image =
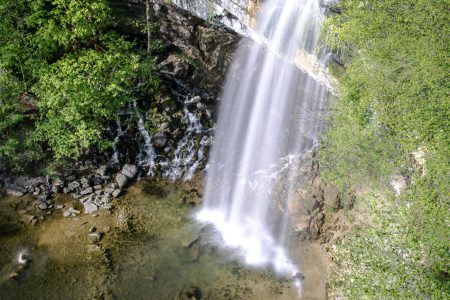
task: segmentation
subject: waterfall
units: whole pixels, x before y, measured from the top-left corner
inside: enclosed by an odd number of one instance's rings
[[[203,206],[196,216],[199,221],[213,224],[219,233],[225,246],[235,248],[249,266],[268,266],[281,275],[291,276],[299,272],[299,268],[289,256],[287,249],[287,232],[289,221],[289,200],[295,198],[296,188],[295,180],[298,176],[302,153],[313,150],[322,129],[321,114],[329,96],[328,78],[324,65],[329,56],[326,51],[318,49],[319,34],[324,14],[318,0],[267,0],[261,9],[252,38],[242,41],[229,72],[223,93],[215,135],[215,140],[209,158]],[[278,193],[279,177],[283,172],[283,194]]]

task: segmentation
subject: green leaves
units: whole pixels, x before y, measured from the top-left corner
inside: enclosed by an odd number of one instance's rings
[[[122,36],[110,31],[111,24],[110,19],[111,11],[106,0],[5,0],[0,2],[0,133],[4,139],[0,143],[0,164],[20,171],[28,163],[40,157],[32,154],[33,149],[40,154],[40,145],[50,146],[55,158],[79,158],[86,150],[97,149],[102,150],[111,144],[104,136],[105,129],[108,123],[123,106],[132,99],[147,96],[155,92],[160,84],[155,72],[155,58],[137,55],[134,43],[128,41]],[[24,130],[16,130],[18,126]]]
[[[91,50],[85,50],[75,55],[68,55],[52,65],[43,72],[38,83],[34,88],[34,92],[40,98],[39,107],[41,114],[41,118],[38,124],[38,131],[42,139],[48,141],[57,158],[65,156],[75,158],[79,157],[85,150],[98,145],[102,142],[102,134],[108,121],[114,118],[118,110],[133,97],[132,88],[135,84],[138,67],[138,56],[134,54],[128,54],[122,49],[116,45],[106,52]],[[116,37],[118,46],[121,43],[120,38]]]
[[[343,13],[328,20],[326,34],[328,41],[335,48],[344,47],[346,70],[340,78],[341,97],[335,105],[335,112],[330,129],[326,132],[319,155],[323,175],[326,179],[342,186],[349,186],[355,189],[369,184],[374,188],[385,189],[392,173],[402,174],[411,178],[412,184],[408,192],[402,195],[400,206],[387,204],[385,213],[375,209],[367,213],[370,218],[390,218],[391,225],[400,229],[395,232],[380,225],[372,231],[365,227],[362,234],[351,239],[353,249],[360,249],[346,258],[355,269],[358,263],[368,260],[374,263],[364,272],[359,272],[358,278],[348,273],[345,280],[354,279],[353,287],[347,284],[345,294],[353,299],[370,298],[446,298],[444,279],[439,274],[448,274],[450,258],[448,223],[448,213],[450,209],[448,180],[449,176],[450,139],[448,134],[450,126],[450,102],[448,81],[449,25],[448,11],[450,7],[449,1],[385,0],[344,0],[340,3]],[[425,173],[419,171],[412,158],[417,149],[425,149],[424,165]],[[404,261],[395,257],[394,249],[405,251],[409,249],[416,260]],[[381,250],[379,244],[381,236],[392,245],[383,255],[378,256]],[[397,288],[385,289],[389,284],[388,279],[395,279]],[[376,250],[364,253],[364,248]]]

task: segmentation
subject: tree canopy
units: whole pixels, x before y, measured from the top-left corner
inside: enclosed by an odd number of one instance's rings
[[[0,163],[19,172],[30,162],[41,156],[39,149],[48,145],[56,158],[78,158],[85,151],[92,148],[103,149],[108,145],[104,135],[109,120],[114,119],[117,112],[129,101],[154,90],[158,83],[153,77],[155,61],[147,55],[142,55],[136,50],[136,46],[128,37],[118,34],[111,29],[113,18],[108,2],[104,0],[39,0],[35,1],[23,0],[4,0],[0,4],[0,134],[4,137],[0,143]],[[146,85],[138,84],[138,79],[141,75],[149,81]],[[16,130],[19,125],[24,130]],[[26,151],[28,144],[30,152]]]

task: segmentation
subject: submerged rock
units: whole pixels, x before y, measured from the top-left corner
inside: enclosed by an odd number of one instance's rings
[[[185,235],[182,239],[182,244],[181,242],[182,247],[187,248],[191,246],[200,239],[199,229],[197,228],[192,227]]]

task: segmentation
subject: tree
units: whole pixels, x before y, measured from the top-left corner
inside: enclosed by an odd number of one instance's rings
[[[105,51],[97,51],[90,49],[67,55],[43,71],[39,81],[33,90],[39,98],[39,109],[41,114],[37,129],[41,139],[49,143],[57,158],[65,157],[78,158],[84,151],[93,147],[105,148],[107,144],[103,139],[103,133],[106,128],[108,120],[114,119],[118,110],[133,98],[133,89],[136,79],[139,59],[136,54],[129,53],[131,45],[118,36],[112,34],[107,42],[101,44]]]

